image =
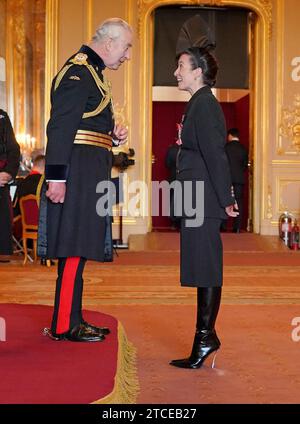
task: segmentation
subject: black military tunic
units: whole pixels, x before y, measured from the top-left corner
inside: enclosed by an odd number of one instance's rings
[[[13,130],[7,113],[0,109],[0,172],[6,172],[14,178],[17,173],[19,168],[20,150],[19,146],[15,138]],[[12,254],[12,215],[9,190],[9,186],[7,185],[4,187],[0,187],[0,254],[7,255]]]
[[[102,60],[92,49],[84,45],[77,54],[69,59],[63,69],[53,81],[51,95],[51,115],[47,128],[48,143],[46,153],[46,169],[45,174],[46,180],[66,181],[66,196],[63,204],[57,204],[47,201],[47,240],[40,236],[40,246],[46,245],[45,256],[50,258],[79,257],[101,261],[112,260],[111,216],[98,216],[95,206],[101,195],[96,193],[96,187],[99,182],[110,179],[112,154],[109,149],[92,145],[74,143],[78,130],[82,132],[101,133],[105,135],[111,134],[114,124],[109,89],[102,89],[98,79],[103,82],[102,72],[105,66]],[[92,72],[97,74],[96,80]],[[102,103],[102,108],[98,106]]]

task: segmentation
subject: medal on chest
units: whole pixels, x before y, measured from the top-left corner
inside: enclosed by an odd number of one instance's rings
[[[183,125],[185,115],[182,115],[182,118],[180,123],[176,123],[177,133],[177,137],[176,144],[178,145],[182,145],[182,141],[181,137],[182,133]]]

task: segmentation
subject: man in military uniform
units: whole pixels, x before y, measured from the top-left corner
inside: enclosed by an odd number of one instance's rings
[[[11,123],[7,113],[0,109],[0,255],[10,255],[13,253],[12,232],[12,209],[9,188],[9,184],[15,177],[19,169],[20,149],[15,137]],[[7,262],[10,260],[0,258],[0,262]]]
[[[54,79],[51,91],[51,115],[47,128],[48,145],[47,143],[45,177],[48,184],[46,195],[48,199],[46,220],[47,224],[46,239],[40,235],[40,249],[46,246],[45,256],[49,258],[58,258],[58,275],[56,287],[55,303],[51,329],[47,334],[56,340],[87,341],[102,341],[109,332],[109,328],[97,327],[86,322],[82,316],[82,295],[83,283],[82,274],[86,260],[112,261],[112,246],[111,215],[99,216],[96,211],[96,205],[100,195],[95,192],[98,182],[110,180],[112,157],[111,149],[113,144],[117,145],[125,143],[127,138],[127,129],[120,125],[115,124],[113,115],[111,87],[102,72],[106,68],[117,70],[123,62],[130,59],[130,51],[132,43],[132,30],[126,22],[118,18],[112,18],[102,23],[97,29],[89,45],[83,45],[77,54],[71,57]]]

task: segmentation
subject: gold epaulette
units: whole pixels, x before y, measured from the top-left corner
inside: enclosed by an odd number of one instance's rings
[[[74,58],[69,61],[76,65],[83,65],[88,66],[88,64],[87,60],[88,56],[86,54],[82,53],[78,53]]]

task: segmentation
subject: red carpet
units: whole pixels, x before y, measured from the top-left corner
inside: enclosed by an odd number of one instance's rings
[[[6,341],[0,341],[0,360],[1,368],[0,391],[0,404],[16,403],[23,404],[71,404],[78,403],[85,404],[97,401],[101,403],[134,403],[137,390],[137,384],[134,367],[134,348],[127,341],[121,325],[114,317],[97,312],[85,311],[84,318],[95,325],[108,326],[111,330],[111,334],[107,336],[105,342],[95,343],[80,343],[65,341],[54,341],[42,335],[42,329],[50,324],[52,308],[47,306],[31,305],[0,304],[0,316],[6,320]]]

